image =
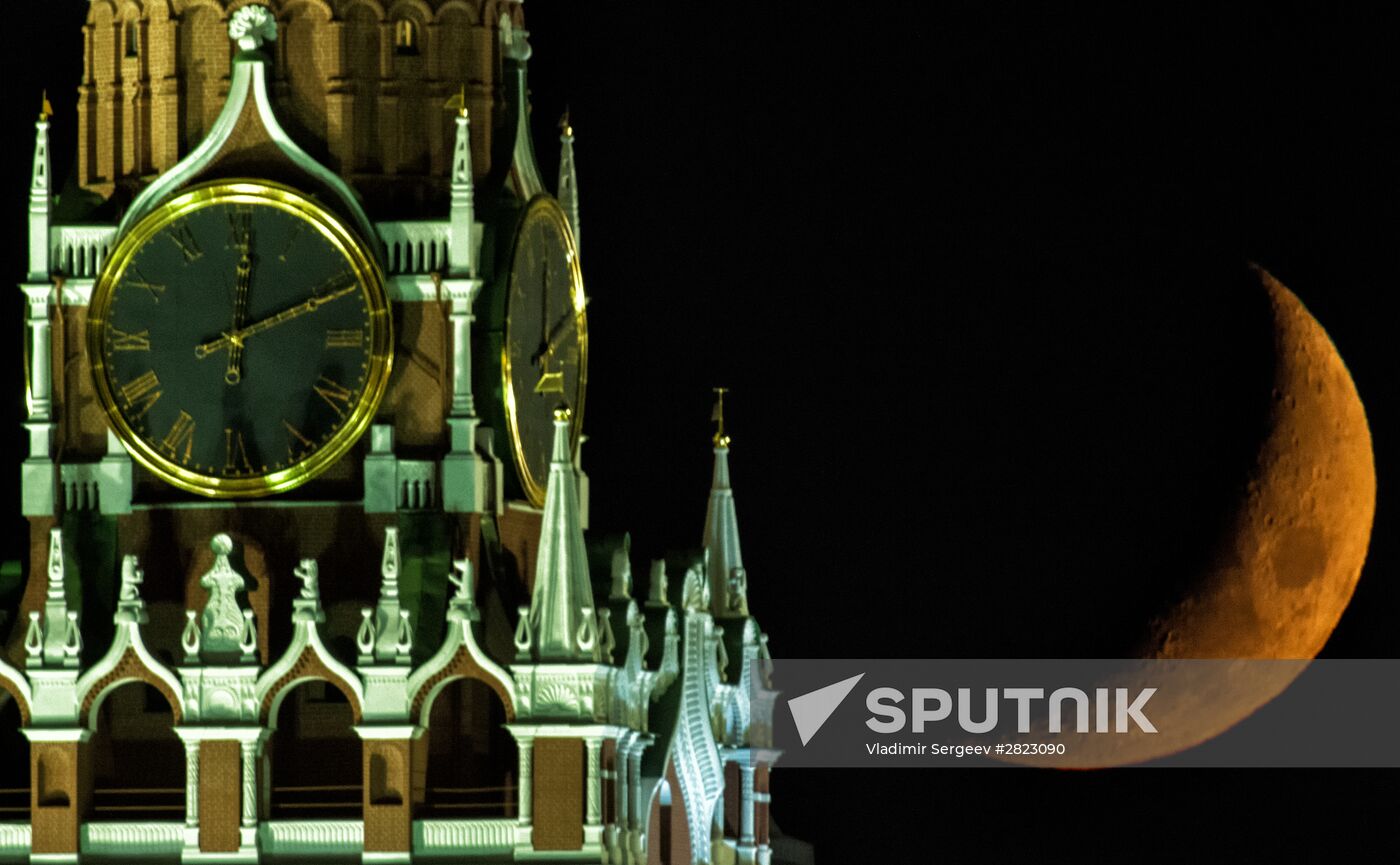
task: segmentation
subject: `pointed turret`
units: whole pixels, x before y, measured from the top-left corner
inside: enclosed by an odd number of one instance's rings
[[[533,596],[528,615],[531,638],[530,653],[538,661],[572,662],[593,660],[597,641],[597,627],[582,528],[579,519],[578,494],[569,444],[570,411],[566,408],[556,409],[553,450],[544,508]]]
[[[44,610],[30,612],[25,644],[28,666],[32,668],[46,667],[75,669],[79,663],[82,646],[77,611],[69,609],[66,598],[66,565],[62,529],[51,528]]]
[[[36,132],[31,177],[28,212],[29,244],[29,280],[35,282],[48,281],[50,272],[49,251],[49,229],[52,211],[51,167],[48,146],[49,118],[53,113],[45,92],[42,101],[42,107],[35,125]]]
[[[461,104],[455,119],[456,135],[452,164],[450,194],[450,228],[449,261],[451,274],[455,276],[474,276],[476,272],[476,246],[473,236],[474,221],[473,174],[471,155],[470,120],[465,101],[465,85],[460,95]]]
[[[573,147],[574,143],[574,135],[569,119],[569,113],[566,111],[560,122],[560,138],[561,148],[557,198],[568,219],[573,236],[575,252],[581,255],[581,241],[579,207],[579,197]]]
[[[705,524],[703,545],[707,555],[707,573],[710,587],[711,609],[717,618],[747,617],[746,574],[743,565],[728,463],[730,438],[724,431],[723,402],[724,388],[716,388],[717,400],[712,418],[718,425],[713,439],[714,451],[714,471]]]

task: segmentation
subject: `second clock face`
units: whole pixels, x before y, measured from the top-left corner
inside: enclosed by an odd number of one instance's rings
[[[187,192],[145,219],[117,245],[94,291],[88,322],[89,349],[100,399],[132,455],[163,479],[186,490],[216,497],[260,495],[293,488],[328,467],[353,444],[371,420],[388,379],[391,339],[389,308],[377,269],[352,236],[330,214],[291,190],[259,183],[228,183]]]
[[[575,441],[581,425],[587,363],[587,335],[584,292],[572,235],[564,212],[553,198],[541,195],[531,201],[520,224],[511,259],[503,366],[507,419],[518,476],[527,499],[536,506],[543,506],[548,477],[554,427],[554,410],[563,403],[573,410],[572,435]]]

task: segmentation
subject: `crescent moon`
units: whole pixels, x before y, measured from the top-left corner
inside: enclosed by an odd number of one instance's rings
[[[1350,600],[1366,559],[1375,509],[1376,479],[1371,437],[1363,405],[1349,371],[1324,329],[1291,291],[1264,270],[1251,268],[1268,298],[1273,323],[1275,362],[1272,401],[1267,425],[1240,505],[1213,562],[1189,592],[1153,623],[1142,656],[1153,658],[1253,658],[1312,659],[1322,649]]]
[[[1375,509],[1376,479],[1371,437],[1364,408],[1350,373],[1326,332],[1293,293],[1264,270],[1254,267],[1252,280],[1267,298],[1273,336],[1273,386],[1266,424],[1242,496],[1210,563],[1150,624],[1136,657],[1146,659],[1296,659],[1300,663],[1143,666],[1141,683],[1160,685],[1153,711],[1159,734],[1072,737],[1071,764],[1049,760],[1026,760],[1039,765],[1086,768],[1142,762],[1180,752],[1228,730],[1287,688],[1324,646],[1349,603],[1366,559]]]

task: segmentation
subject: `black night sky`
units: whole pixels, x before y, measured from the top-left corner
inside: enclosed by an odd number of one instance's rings
[[[584,466],[591,478],[594,528],[631,530],[639,572],[647,555],[699,542],[709,481],[710,387],[728,386],[732,468],[753,608],[779,658],[1106,655],[1144,593],[1198,563],[1237,490],[1255,430],[1261,342],[1237,299],[1242,266],[1253,260],[1291,287],[1330,333],[1367,404],[1380,489],[1370,556],[1353,601],[1325,653],[1337,657],[1394,657],[1400,647],[1400,520],[1390,502],[1400,430],[1393,319],[1382,313],[1395,287],[1399,128],[1394,20],[1297,2],[1226,12],[1214,5],[1077,4],[1075,10],[962,3],[821,8],[814,4],[548,3],[529,3],[535,142],[548,178],[558,162],[554,121],[569,105],[576,133],[591,344]],[[1386,859],[1400,788],[1395,772],[1121,770],[1102,773],[778,771],[773,814],[786,833],[815,842],[819,862],[870,861],[897,854],[914,861],[1097,861],[1128,844],[1137,858],[1257,858],[1261,845],[1297,855],[1348,837]],[[11,283],[23,280],[25,211],[34,111],[46,86],[55,105],[55,172],[70,162],[85,3],[63,0],[15,21],[3,63],[9,117],[1,198]],[[16,289],[0,332],[12,335],[3,557],[16,558],[23,546],[18,510],[21,303]]]

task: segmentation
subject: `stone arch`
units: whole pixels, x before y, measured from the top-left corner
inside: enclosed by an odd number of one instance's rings
[[[379,770],[380,792],[385,798],[405,791],[388,789],[393,778],[388,763],[366,766],[364,745],[353,730],[359,719],[355,693],[328,676],[319,675],[295,677],[276,694],[276,705],[266,724],[271,733],[264,746],[262,767],[267,793],[265,817],[276,819],[320,819],[363,818],[365,783]],[[365,778],[367,767],[371,777]]]
[[[91,702],[87,707],[87,723],[93,734],[85,750],[77,753],[84,774],[91,779],[90,797],[84,796],[79,804],[94,819],[166,820],[183,819],[185,809],[186,751],[174,730],[181,720],[177,701],[172,702],[166,688],[159,687],[150,677],[123,674],[90,691]]]
[[[80,697],[80,724],[95,731],[99,711],[104,700],[114,691],[122,686],[138,682],[151,686],[161,694],[169,704],[175,725],[181,722],[183,709],[180,698],[169,681],[148,666],[133,648],[129,647],[113,667],[101,678],[92,683]]]
[[[424,25],[434,20],[434,15],[430,6],[423,0],[393,0],[386,13],[386,20],[393,20],[411,14],[420,25]]]
[[[361,7],[368,9],[373,15],[376,22],[383,22],[387,19],[385,7],[376,0],[350,0],[342,5],[341,12],[341,18],[348,21],[353,14]]]
[[[329,22],[334,18],[334,12],[328,0],[286,0],[276,12],[279,23],[287,19],[294,12],[299,11],[304,7],[308,7],[322,13],[323,20]],[[279,31],[279,39],[282,36]]]
[[[514,817],[518,800],[518,746],[504,726],[514,717],[508,713],[509,705],[490,680],[480,676],[455,675],[422,690],[428,693],[420,713],[425,734],[415,743],[424,753],[425,768],[422,781],[421,803],[427,812],[444,819]]]
[[[241,7],[248,5],[260,5],[265,6],[273,13],[274,17],[280,17],[280,13],[287,4],[284,0],[234,0],[228,3],[227,10],[230,16]]]
[[[263,724],[273,731],[277,728],[278,714],[284,700],[294,689],[309,682],[320,682],[330,685],[343,694],[351,707],[355,723],[361,722],[363,709],[360,697],[355,688],[336,671],[332,669],[313,651],[309,649],[303,651],[289,671],[266,690],[261,706],[260,717]]]
[[[12,680],[3,666],[0,666],[0,690],[15,702],[23,725],[28,726],[31,721],[31,707],[28,699],[18,683]]]
[[[30,748],[22,729],[29,725],[26,702],[6,685],[6,679],[0,670],[0,754],[4,755],[0,760],[0,821],[28,820],[30,816],[32,781]]]
[[[690,836],[683,793],[673,763],[668,759],[666,773],[658,784],[652,797],[649,813],[647,836],[647,865],[680,865],[691,861]]]
[[[468,23],[473,26],[478,26],[482,20],[477,7],[462,0],[448,0],[439,6],[435,21],[440,22],[451,13],[461,12],[465,17]]]
[[[474,679],[483,683],[497,695],[503,705],[507,720],[515,720],[515,708],[510,694],[505,685],[478,664],[465,645],[460,647],[449,662],[437,673],[422,683],[417,692],[411,695],[413,703],[410,716],[419,718],[422,725],[427,726],[434,701],[449,684],[466,679]]]

